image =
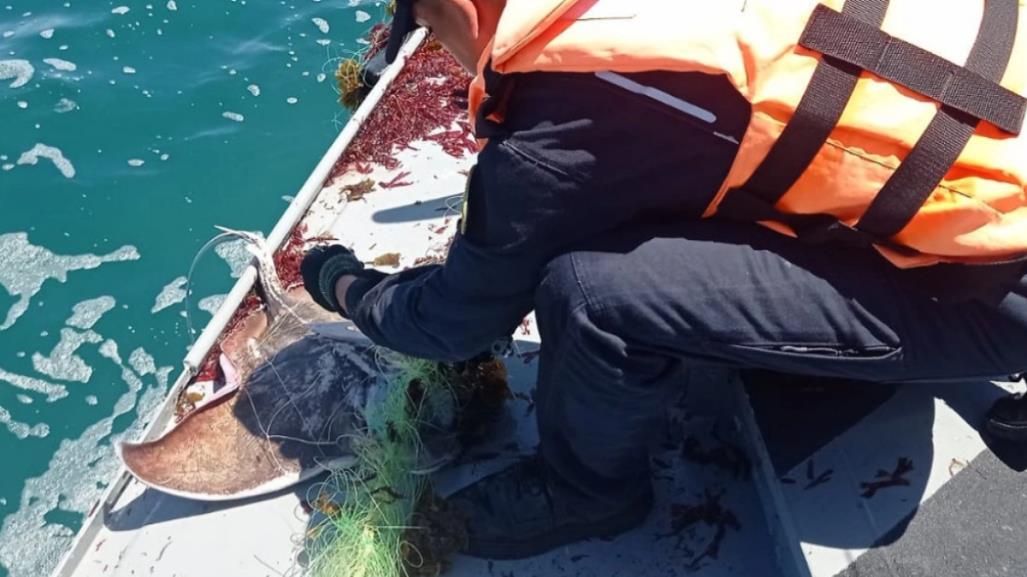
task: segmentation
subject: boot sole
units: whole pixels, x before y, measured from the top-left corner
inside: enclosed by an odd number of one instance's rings
[[[618,514],[592,523],[560,527],[552,533],[521,541],[481,541],[472,539],[464,553],[469,556],[478,558],[500,560],[515,560],[537,556],[569,544],[596,538],[611,538],[624,533],[641,525],[648,517],[653,507],[653,499],[650,494]]]
[[[988,419],[985,425],[987,431],[996,438],[1006,441],[1017,443],[1027,443],[1027,424],[1019,425],[1012,425]]]

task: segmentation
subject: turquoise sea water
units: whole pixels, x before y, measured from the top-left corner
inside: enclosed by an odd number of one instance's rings
[[[138,415],[159,404],[190,342],[184,321],[181,282],[196,251],[215,233],[214,224],[268,232],[347,118],[335,102],[332,59],[362,49],[357,39],[383,14],[379,3],[353,0],[296,0],[291,2],[208,0],[112,1],[0,0],[0,327],[0,576],[39,577],[47,575],[117,466],[112,447],[122,435],[135,433]],[[210,317],[199,305],[209,308],[231,284],[230,271],[239,254],[230,247],[203,257],[189,302],[200,326]]]

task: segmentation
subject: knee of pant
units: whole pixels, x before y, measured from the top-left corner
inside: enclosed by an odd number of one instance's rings
[[[572,311],[577,311],[587,303],[576,271],[573,254],[564,254],[555,258],[543,268],[541,280],[535,294],[536,313],[543,330],[553,321],[557,321],[564,325],[572,315]]]

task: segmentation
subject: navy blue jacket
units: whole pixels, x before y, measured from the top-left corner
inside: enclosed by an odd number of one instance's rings
[[[533,307],[533,296],[543,267],[552,257],[614,229],[653,219],[691,219],[701,214],[725,177],[749,118],[749,104],[722,78],[699,74],[644,73],[630,76],[629,88],[615,85],[592,74],[533,74],[516,76],[502,127],[481,152],[468,184],[467,215],[443,265],[418,267],[388,276],[371,270],[351,286],[346,296],[347,311],[358,327],[376,343],[406,354],[437,360],[461,361],[490,348],[495,341],[509,336]],[[631,90],[633,82],[660,90],[705,110],[701,115],[685,106],[678,109]]]

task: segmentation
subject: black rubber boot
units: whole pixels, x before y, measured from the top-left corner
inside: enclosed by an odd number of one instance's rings
[[[1015,394],[999,399],[988,412],[985,425],[988,432],[997,438],[1020,443],[1027,442],[1027,397],[1023,394]]]
[[[562,546],[586,539],[612,537],[640,525],[651,511],[653,499],[651,486],[647,483],[638,491],[638,497],[621,506],[596,503],[550,481],[540,460],[536,457],[521,462],[499,473],[483,479],[452,496],[449,500],[468,520],[469,544],[465,553],[474,557],[496,559],[519,559],[539,555]]]

